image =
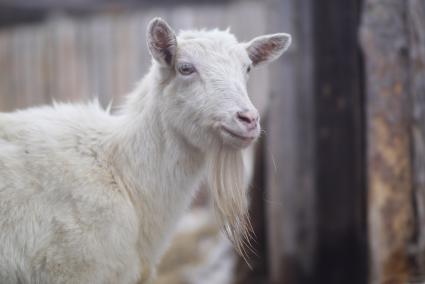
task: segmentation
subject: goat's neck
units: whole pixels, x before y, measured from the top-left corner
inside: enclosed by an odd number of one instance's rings
[[[189,145],[161,120],[159,106],[155,101],[154,94],[146,94],[145,105],[139,109],[134,106],[130,106],[123,116],[120,132],[125,134],[119,136],[117,148],[117,162],[115,166],[126,188],[139,215],[141,224],[142,244],[144,252],[150,250],[153,258],[161,254],[165,243],[170,237],[173,229],[179,218],[188,206],[196,188],[198,188],[204,171],[205,157],[199,150]]]
[[[177,187],[180,185],[189,184],[199,176],[204,163],[204,154],[196,148],[191,145],[173,129],[163,123],[160,116],[161,110],[159,110],[155,104],[147,107],[139,114],[131,114],[126,118],[127,122],[131,126],[127,128],[127,134],[123,137],[125,141],[122,145],[121,152],[125,154],[130,171],[138,182],[145,186],[151,185],[156,192],[158,185],[172,185],[173,188],[160,188],[166,191],[177,191],[181,193],[185,192],[186,187]],[[151,190],[147,188],[142,190]],[[152,182],[148,181],[152,178]]]

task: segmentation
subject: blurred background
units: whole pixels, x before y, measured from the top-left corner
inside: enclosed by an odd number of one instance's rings
[[[221,234],[209,210],[207,190],[202,191],[181,223],[174,241],[160,265],[157,284],[217,284],[236,283],[307,284],[388,284],[425,283],[425,0],[266,0],[262,1],[236,0],[155,0],[0,0],[0,111],[9,111],[59,101],[86,101],[97,98],[105,108],[110,102],[116,106],[150,67],[150,58],[145,41],[145,29],[151,17],[162,16],[175,30],[198,28],[229,28],[242,42],[265,33],[285,32],[293,35],[293,44],[283,57],[269,66],[254,71],[249,83],[250,96],[261,113],[265,133],[255,148],[246,152],[251,164],[250,177],[251,216],[256,237],[255,252],[249,259],[250,267],[232,251],[231,246]]]

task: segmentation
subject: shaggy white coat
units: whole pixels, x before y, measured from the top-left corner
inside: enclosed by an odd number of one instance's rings
[[[230,134],[221,128],[224,124],[240,135],[245,135],[243,125],[235,119],[235,112],[242,110],[255,110],[246,93],[247,68],[277,58],[289,46],[290,38],[286,33],[260,37],[247,44],[241,44],[226,31],[183,32],[178,38],[162,19],[154,19],[148,29],[148,44],[154,60],[150,71],[117,114],[112,115],[94,103],[86,105],[58,104],[8,113],[0,113],[0,283],[76,283],[80,284],[113,283],[145,283],[153,277],[155,268],[171,237],[176,223],[190,203],[192,197],[200,182],[206,177],[209,161],[221,153],[237,153],[252,142]],[[241,212],[225,212],[238,205],[215,204],[224,219],[222,224],[231,230],[242,230],[243,216],[233,217]],[[241,203],[240,210],[246,210],[244,196],[229,190],[218,189],[218,202],[226,203],[228,199]],[[195,73],[188,76],[180,74],[178,68],[182,62],[189,62],[196,67]],[[220,173],[216,181],[220,187]],[[223,170],[232,173],[231,167]],[[258,136],[259,129],[253,135]]]

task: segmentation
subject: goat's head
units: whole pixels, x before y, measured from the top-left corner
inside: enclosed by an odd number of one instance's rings
[[[247,92],[247,81],[252,68],[277,58],[286,50],[290,43],[290,36],[286,34],[277,34],[258,37],[247,43],[238,43],[234,36],[226,31],[194,31],[182,32],[178,37],[164,20],[157,18],[152,20],[148,28],[148,45],[156,67],[159,71],[160,81],[163,88],[161,102],[166,110],[166,121],[172,124],[173,128],[183,135],[188,142],[201,149],[210,149],[213,144],[219,144],[236,148],[243,148],[250,145],[260,134],[259,115],[249,98]]]
[[[208,179],[217,212],[225,230],[239,252],[243,255],[244,245],[249,238],[248,201],[243,179],[243,167],[241,149],[247,146],[257,139],[260,132],[259,115],[249,98],[247,92],[247,82],[251,68],[277,59],[288,47],[292,38],[287,34],[276,34],[257,37],[247,43],[238,43],[234,36],[227,31],[195,31],[183,32],[177,37],[167,23],[160,18],[153,19],[148,28],[148,45],[156,68],[161,96],[160,101],[163,119],[171,128],[193,146],[208,154]]]

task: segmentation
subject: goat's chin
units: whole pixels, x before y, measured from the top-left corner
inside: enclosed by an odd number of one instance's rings
[[[218,147],[216,151],[212,151],[208,159],[208,181],[212,194],[214,207],[220,223],[224,231],[232,242],[235,248],[242,256],[246,257],[245,249],[250,247],[250,239],[252,230],[248,215],[248,208],[249,204],[248,199],[247,189],[244,182],[244,167],[242,153],[240,150],[236,150],[225,147]]]

